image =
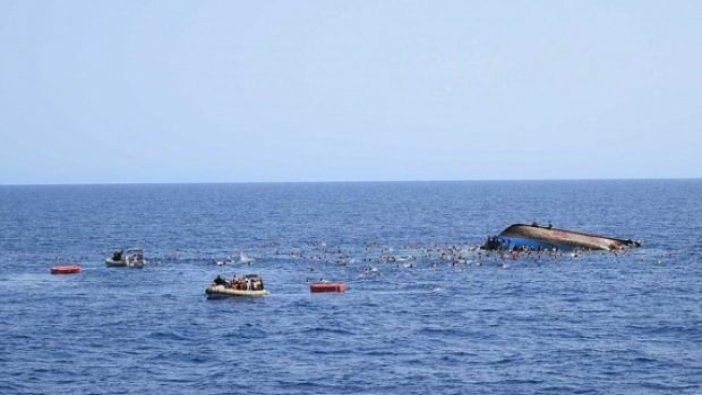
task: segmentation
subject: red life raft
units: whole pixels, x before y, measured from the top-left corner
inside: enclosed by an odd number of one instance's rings
[[[319,282],[310,284],[310,292],[314,293],[327,292],[345,292],[348,288],[346,284],[341,282]]]
[[[80,273],[82,269],[80,266],[76,265],[63,265],[61,266],[55,266],[51,268],[51,274],[69,274]]]

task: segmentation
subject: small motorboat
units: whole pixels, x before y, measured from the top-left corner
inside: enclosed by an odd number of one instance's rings
[[[218,275],[214,280],[211,285],[206,288],[205,292],[210,298],[225,297],[231,296],[234,297],[260,297],[268,295],[268,291],[264,289],[263,280],[258,274],[248,274],[242,277],[235,276],[230,282]]]
[[[50,273],[53,274],[73,274],[80,273],[82,270],[81,266],[77,265],[59,265],[51,268]]]
[[[136,248],[115,251],[111,257],[106,259],[105,262],[106,265],[112,267],[143,267],[147,261],[144,258],[144,254],[142,249]]]

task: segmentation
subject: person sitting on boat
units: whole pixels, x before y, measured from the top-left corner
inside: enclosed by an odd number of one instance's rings
[[[117,262],[122,260],[123,250],[117,250],[119,251],[115,251],[113,254],[112,260]]]
[[[219,275],[214,279],[213,283],[216,285],[220,285],[225,286],[228,284],[226,280],[220,275]]]
[[[230,283],[232,288],[236,289],[240,289],[240,287],[241,279],[237,276],[235,275]]]

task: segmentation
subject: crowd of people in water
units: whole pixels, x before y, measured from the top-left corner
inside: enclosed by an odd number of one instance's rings
[[[390,268],[400,269],[484,266],[509,267],[510,262],[518,261],[538,263],[573,261],[581,258],[584,250],[561,250],[554,248],[546,248],[532,249],[524,247],[511,249],[506,248],[496,249],[487,249],[483,246],[451,244],[443,245],[436,243],[410,243],[396,247],[384,246],[372,243],[357,245],[340,244],[332,248],[324,242],[303,247],[285,249],[278,247],[261,249],[256,255],[258,259],[294,261],[306,262],[309,273],[322,271],[325,264],[358,268],[360,277],[377,277]],[[596,254],[610,254],[615,257],[623,251],[602,252]]]
[[[417,269],[462,268],[486,266],[501,268],[508,268],[518,261],[535,264],[575,262],[587,256],[596,257],[610,256],[615,258],[619,255],[625,254],[627,250],[591,251],[580,249],[561,250],[557,248],[530,248],[523,246],[516,248],[502,248],[492,249],[482,245],[423,243],[408,243],[396,246],[382,245],[378,243],[340,243],[332,247],[323,242],[297,247],[284,248],[279,245],[270,245],[257,248],[247,247],[256,256],[256,261],[300,263],[306,265],[309,276],[307,281],[323,281],[327,265],[347,267],[352,271],[357,271],[357,279],[370,279],[406,269]],[[260,276],[252,275],[238,276],[228,279],[219,275],[214,279],[213,284],[236,290],[249,291],[265,290]],[[254,257],[245,260],[227,259],[240,267],[253,265]],[[221,265],[222,259],[212,259],[217,265]]]

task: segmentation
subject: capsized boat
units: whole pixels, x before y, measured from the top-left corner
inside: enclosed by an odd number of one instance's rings
[[[524,224],[515,224],[511,225],[501,232],[498,236],[490,237],[482,248],[489,250],[509,250],[520,249],[541,250],[550,249],[567,250],[579,249],[586,250],[621,250],[641,246],[641,242],[630,239],[624,239],[576,231],[554,228],[550,225],[542,226],[535,223],[530,225]]]
[[[233,297],[260,297],[268,295],[268,291],[264,289],[263,279],[258,274],[248,274],[242,277],[235,276],[230,282],[218,275],[210,285],[205,289],[205,293],[211,298],[224,297],[232,296]]]
[[[113,267],[143,267],[147,261],[144,258],[144,254],[142,249],[138,248],[132,248],[125,250],[119,250],[114,252],[111,257],[110,257],[105,260],[105,265]]]

